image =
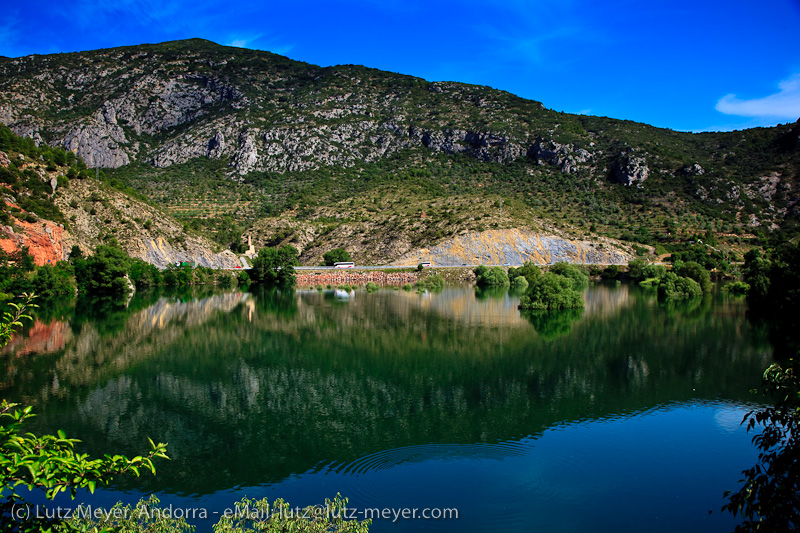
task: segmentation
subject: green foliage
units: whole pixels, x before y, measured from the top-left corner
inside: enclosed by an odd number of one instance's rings
[[[696,262],[691,262],[683,263],[679,261],[675,261],[673,268],[673,271],[679,276],[690,278],[697,282],[701,288],[702,292],[707,293],[711,291],[713,287],[713,285],[710,280],[710,274],[703,266]]]
[[[31,490],[38,488],[46,489],[46,498],[51,499],[61,492],[69,492],[74,499],[79,489],[86,488],[93,492],[96,486],[108,484],[117,475],[129,472],[138,476],[142,470],[155,473],[154,458],[169,459],[166,455],[166,444],[150,441],[151,449],[147,455],[130,459],[120,455],[106,456],[102,459],[90,459],[87,455],[75,453],[74,446],[80,440],[68,439],[60,430],[56,436],[48,435],[37,437],[29,433],[22,434],[20,430],[25,420],[33,416],[31,406],[18,410],[16,404],[3,401],[0,407],[0,417],[3,421],[0,431],[0,496],[6,495],[17,499],[16,488],[21,485]]]
[[[750,290],[750,285],[742,281],[736,281],[732,282],[725,285],[722,290],[734,294],[745,294]]]
[[[416,286],[419,288],[425,289],[438,292],[442,290],[446,285],[446,281],[440,274],[434,274],[416,282]]]
[[[643,259],[637,258],[632,260],[628,263],[627,272],[627,276],[631,279],[636,281],[640,281],[649,277],[644,274],[644,269],[646,268],[647,264]]]
[[[72,295],[75,291],[75,286],[73,283],[74,269],[72,265],[65,261],[59,261],[55,265],[47,264],[36,268],[36,272],[32,280],[34,293],[46,298],[61,295]]]
[[[726,491],[725,496],[730,500],[723,508],[735,516],[740,515],[745,521],[736,527],[737,532],[765,532],[794,531],[800,528],[800,447],[800,377],[794,364],[785,369],[775,362],[764,372],[761,393],[773,399],[774,405],[751,411],[744,417],[748,432],[761,429],[752,439],[753,443],[760,451],[758,464],[744,471],[743,486],[736,492]]]
[[[746,254],[743,272],[743,280],[751,286],[748,292],[748,305],[759,313],[777,316],[781,315],[786,316],[791,313],[795,312],[797,303],[800,299],[800,244],[784,243],[769,251],[767,258],[759,251],[754,249]]]
[[[523,275],[517,275],[511,280],[510,285],[512,289],[523,291],[529,287],[529,283],[527,278]]]
[[[323,258],[325,265],[329,266],[333,266],[337,262],[347,262],[352,261],[349,253],[343,248],[337,248],[327,252],[323,254]]]
[[[37,307],[32,302],[34,298],[33,294],[22,293],[23,303],[8,302],[7,304],[10,309],[3,312],[2,318],[0,321],[0,347],[5,346],[11,338],[15,328],[23,326],[22,320],[31,320],[30,316],[26,314],[26,309]]]
[[[672,272],[668,272],[661,281],[659,285],[659,296],[669,300],[698,298],[702,296],[703,292],[701,286],[693,279],[685,277],[681,277]]]
[[[370,281],[365,285],[365,290],[369,293],[375,292],[379,290],[380,290],[380,286],[377,283]]]
[[[73,263],[75,270],[75,274],[79,289],[84,292],[113,295],[117,296],[126,295],[129,291],[127,275],[131,259],[115,240],[110,243],[97,246],[94,255],[85,260],[77,258]]]
[[[149,288],[162,284],[162,278],[161,272],[155,265],[146,262],[138,258],[132,258],[129,265],[128,273],[131,280],[135,285],[137,289]]]
[[[618,278],[620,274],[620,269],[618,265],[609,265],[603,269],[601,273],[601,278],[608,280],[614,280]]]
[[[519,277],[523,277],[527,280],[526,286],[532,284],[542,273],[540,268],[532,262],[525,262],[521,268],[510,267],[508,271],[508,276],[513,285],[514,280]],[[523,283],[519,281],[518,284]]]
[[[555,310],[560,309],[583,308],[585,304],[582,295],[582,291],[577,288],[575,279],[549,272],[536,278],[529,288],[526,294],[520,297],[519,309],[542,310]]]
[[[294,267],[299,264],[297,249],[289,245],[284,245],[278,248],[264,248],[260,250],[257,256],[253,261],[252,268],[250,271],[250,276],[253,282],[275,287],[290,288],[295,286],[296,282]]]
[[[134,505],[125,505],[118,503],[106,510],[98,517],[93,516],[88,509],[78,508],[64,525],[68,530],[95,533],[115,532],[124,533],[175,533],[192,532],[195,528],[186,521],[184,517],[176,518],[169,510],[160,507],[160,500],[153,494],[147,499],[141,499]]]
[[[494,286],[498,287],[509,286],[510,284],[509,278],[506,272],[502,267],[496,266],[490,269],[484,265],[480,265],[473,270],[476,277],[476,284],[480,287],[485,287]]]
[[[564,262],[557,262],[550,267],[549,272],[553,274],[565,277],[572,280],[574,288],[584,288],[588,286],[589,280],[585,272],[580,268],[574,265]]]
[[[271,505],[268,499],[257,500],[244,498],[236,504],[234,513],[229,516],[224,516],[214,527],[214,533],[246,533],[252,531],[270,533],[287,532],[310,533],[367,533],[372,520],[359,521],[347,519],[346,507],[349,500],[338,494],[333,501],[326,499],[324,506],[307,507],[303,509],[291,508],[289,504],[281,499],[275,500]]]

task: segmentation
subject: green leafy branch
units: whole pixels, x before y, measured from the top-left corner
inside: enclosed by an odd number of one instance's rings
[[[139,477],[142,470],[155,474],[154,458],[169,459],[166,453],[166,444],[149,441],[151,448],[148,454],[131,458],[121,455],[106,455],[102,458],[91,458],[86,454],[76,453],[75,446],[80,440],[67,438],[63,431],[59,430],[56,435],[46,435],[39,437],[30,433],[21,434],[20,429],[25,420],[34,416],[30,406],[20,409],[14,409],[19,405],[3,401],[0,405],[0,418],[3,422],[0,432],[0,496],[10,489],[12,498],[19,497],[15,488],[22,485],[31,490],[38,488],[46,489],[46,498],[52,499],[60,492],[68,491],[73,499],[80,488],[86,488],[93,493],[97,485],[107,485],[117,475],[130,472]]]

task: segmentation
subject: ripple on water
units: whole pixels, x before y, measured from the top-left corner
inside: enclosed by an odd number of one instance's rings
[[[545,457],[538,457],[533,436],[519,440],[470,444],[433,444],[401,447],[372,453],[349,463],[332,463],[324,469],[326,475],[339,476],[336,490],[352,496],[359,506],[370,507],[427,506],[430,501],[444,506],[451,502],[459,502],[461,516],[474,523],[488,516],[493,527],[524,523],[524,518],[531,505],[540,506],[557,496],[547,475],[570,460],[569,454],[549,454]],[[407,486],[415,486],[414,494],[408,494]]]

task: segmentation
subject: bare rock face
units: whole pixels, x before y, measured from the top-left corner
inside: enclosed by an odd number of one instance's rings
[[[394,263],[400,265],[416,265],[423,261],[430,261],[439,266],[454,266],[480,264],[499,264],[520,265],[528,261],[542,265],[563,261],[571,263],[596,264],[626,264],[632,257],[627,253],[616,247],[601,245],[592,242],[572,240],[557,236],[516,229],[490,230],[478,233],[470,233],[446,240],[434,247],[415,250]]]
[[[250,131],[245,130],[240,133],[238,141],[238,148],[234,158],[233,165],[241,175],[256,169],[259,157],[255,141]]]
[[[209,140],[208,144],[207,157],[214,159],[219,159],[224,152],[226,146],[225,143],[225,139],[224,135],[222,131],[217,130],[212,138]]]
[[[10,162],[8,156],[5,152],[1,151],[0,152],[0,166],[7,167],[9,166]]]
[[[116,168],[130,163],[130,158],[121,145],[128,143],[124,133],[119,125],[105,121],[105,114],[98,112],[104,121],[93,120],[74,126],[63,138],[61,142],[65,149],[70,150],[81,156],[90,167]]]
[[[580,165],[593,162],[594,158],[592,154],[586,150],[581,148],[577,148],[571,145],[563,145],[552,141],[539,138],[527,151],[527,156],[541,164],[546,163],[558,167],[564,173],[575,173]]]
[[[612,175],[618,182],[626,186],[635,185],[640,189],[643,183],[649,176],[650,172],[644,157],[634,155],[628,151],[623,151],[612,167]]]

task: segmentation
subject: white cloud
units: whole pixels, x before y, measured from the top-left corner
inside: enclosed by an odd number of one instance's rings
[[[800,74],[796,74],[778,84],[779,92],[765,97],[752,99],[739,99],[733,94],[726,95],[717,102],[716,110],[724,114],[748,117],[769,117],[778,119],[795,120],[800,117]]]
[[[247,44],[247,40],[243,39],[236,39],[227,44],[227,46],[229,46],[241,48],[245,48]]]

